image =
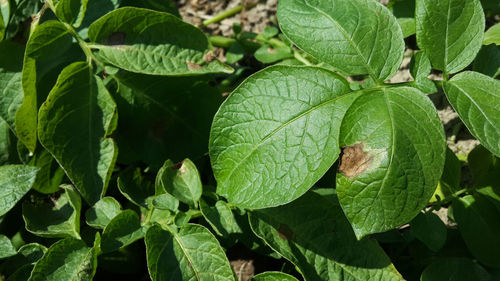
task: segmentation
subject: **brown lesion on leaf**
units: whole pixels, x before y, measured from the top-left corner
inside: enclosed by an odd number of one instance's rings
[[[211,50],[206,53],[205,54],[203,58],[203,61],[207,63],[209,63],[213,61],[217,58],[216,54],[212,51]]]
[[[114,46],[120,45],[124,45],[126,42],[126,33],[118,31],[116,31],[109,35],[107,39],[107,45]]]
[[[270,47],[267,49],[268,53],[272,54],[276,52],[276,50]]]
[[[194,70],[198,70],[203,69],[203,66],[200,65],[196,63],[187,61],[186,64],[189,70],[193,71]]]
[[[358,176],[367,170],[373,160],[373,156],[363,150],[363,143],[358,143],[351,146],[347,146],[342,148],[340,164],[338,170],[338,171],[346,176],[346,177],[351,179]]]
[[[285,224],[280,224],[277,230],[279,238],[287,240],[291,240],[293,236],[293,233],[291,229]]]

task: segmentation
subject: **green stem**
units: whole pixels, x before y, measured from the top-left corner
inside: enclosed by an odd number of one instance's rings
[[[459,190],[452,194],[437,202],[431,204],[429,205],[433,207],[433,209],[438,209],[442,206],[448,203],[464,194],[473,191],[469,188],[464,188],[460,190]]]
[[[148,225],[150,222],[152,215],[153,212],[155,208],[156,207],[152,206],[143,222],[143,225]]]
[[[224,48],[229,48],[232,44],[236,42],[236,39],[224,37],[225,36],[210,36],[208,37],[210,42],[213,46]]]
[[[246,5],[240,5],[233,8],[225,11],[211,18],[204,21],[203,22],[201,26],[203,27],[215,23],[219,22],[234,15],[239,13],[244,9],[249,9],[254,7],[258,4],[256,3],[250,3]]]
[[[299,53],[298,51],[294,50],[294,58],[306,65],[308,66],[312,66],[313,64],[310,62]]]

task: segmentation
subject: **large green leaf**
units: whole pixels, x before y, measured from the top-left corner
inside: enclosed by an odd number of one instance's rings
[[[177,231],[165,231],[159,226],[152,226],[147,232],[145,238],[148,268],[152,281],[167,280],[186,280],[206,281],[210,280],[217,281],[234,280],[233,272],[225,254],[215,237],[203,226],[192,224],[188,224]]]
[[[500,219],[500,209],[484,195],[480,194],[474,194],[474,196],[468,195],[453,202],[453,214],[459,228],[461,234],[470,252],[483,264],[493,267],[500,268],[500,225],[498,222]]]
[[[193,159],[200,159],[207,151],[210,128],[213,117],[223,100],[220,90],[211,85],[212,80],[207,76],[185,77],[172,77],[144,75],[121,71],[116,76],[120,82],[119,91],[114,97],[118,107],[119,117],[118,128],[116,132],[116,141],[120,151],[128,151],[119,155],[119,162],[126,163],[145,162],[155,170],[159,169],[164,163],[167,158],[175,162],[181,161],[187,157]]]
[[[0,216],[5,215],[31,188],[35,180],[38,168],[29,166],[19,165],[5,165],[0,167]]]
[[[81,200],[77,192],[70,186],[64,186],[65,192],[56,200],[48,200],[44,202],[36,202],[32,203],[26,202],[23,203],[23,218],[26,225],[26,229],[36,235],[43,237],[71,237],[80,238],[80,222]]]
[[[21,86],[21,75],[24,53],[24,46],[19,44],[8,41],[0,42],[0,118],[6,121],[12,131],[15,132],[15,115],[17,110],[21,105],[23,97],[23,94]]]
[[[51,153],[64,169],[68,176],[89,204],[93,205],[103,196],[106,190],[116,158],[117,151],[113,140],[107,137],[113,130],[113,119],[116,112],[116,106],[101,80],[93,74],[87,63],[81,62],[76,62],[65,68],[59,76],[57,84],[50,93],[46,101],[42,106],[39,113],[39,141]]]
[[[447,235],[447,229],[445,225],[441,219],[435,214],[431,212],[427,212],[425,213],[420,213],[410,222],[411,230],[412,234],[423,243],[430,249],[435,252],[439,251],[444,245],[446,241]]]
[[[94,247],[90,248],[81,240],[79,240],[72,238],[66,238],[55,243],[49,248],[47,253],[36,263],[30,277],[29,281],[59,281],[63,280],[74,281],[91,281],[96,271],[99,239],[98,237]]]
[[[64,24],[58,21],[50,20],[40,25],[35,28],[27,42],[22,73],[22,88],[24,96],[22,103],[17,112],[15,118],[16,131],[19,139],[31,152],[35,151],[37,140],[37,118],[38,108],[43,99],[40,97],[38,84],[45,83],[46,89],[42,89],[48,91],[52,86],[46,81],[42,81],[40,78],[62,60],[62,56],[70,47],[72,43],[72,38]]]
[[[340,280],[361,280],[380,281],[403,280],[382,249],[372,239],[357,240],[337,201],[332,196],[322,196],[314,192],[309,192],[292,203],[279,207],[253,211],[250,216],[250,220],[253,231],[278,253],[296,265],[307,280]]]
[[[195,165],[191,160],[186,159],[176,165],[169,160],[168,159],[158,173],[156,184],[165,191],[185,203],[194,208],[197,208],[199,200],[202,194],[202,185],[199,173]]]
[[[367,0],[281,0],[278,6],[278,21],[282,31],[289,38],[299,47],[322,61],[328,63],[348,75],[368,74],[379,81],[389,78],[396,72],[402,61],[404,49],[403,35],[399,24],[390,11],[377,1]]]
[[[120,213],[113,218],[106,226],[102,234],[101,250],[105,253],[117,250],[122,247],[126,246],[143,237],[146,229],[142,227],[140,223],[140,219],[138,215],[135,211],[131,210],[125,210]]]
[[[442,258],[427,267],[422,273],[420,280],[423,281],[441,281],[445,280],[450,281],[493,281],[487,271],[480,265],[467,258],[455,257],[451,257],[447,258]]]
[[[116,217],[121,211],[121,207],[119,202],[112,197],[104,197],[93,206],[87,210],[85,215],[87,224],[92,227],[97,228],[104,229],[114,217]]]
[[[171,14],[133,7],[124,7],[109,13],[92,24],[89,29],[89,39],[102,45],[93,46],[99,50],[99,57],[116,66],[133,72],[156,75],[186,75],[210,73],[232,73],[232,68],[221,63],[212,55],[208,54],[210,46],[207,38],[202,31]]]
[[[11,241],[7,236],[0,234],[0,259],[7,258],[13,256],[17,254],[17,252],[13,245]]]
[[[51,154],[46,150],[40,147],[38,147],[28,164],[40,168],[35,181],[33,185],[33,189],[41,193],[45,194],[49,194],[53,193],[57,191],[64,177],[64,171],[55,160]]]
[[[433,67],[446,73],[454,73],[463,69],[471,63],[481,47],[483,38],[485,23],[485,17],[479,0],[417,0],[415,13],[416,17],[417,33],[417,41],[419,48],[425,51],[429,57]]]
[[[449,101],[469,130],[481,143],[485,147],[497,156],[500,156],[500,81],[479,73],[467,71],[457,75],[444,84],[445,93]]]
[[[343,97],[349,90],[349,85],[343,78],[325,69],[308,67],[272,66],[251,76],[236,89],[223,104],[215,116],[211,131],[209,149],[212,165],[217,183],[217,192],[227,198],[232,204],[249,208],[262,208],[284,204],[297,198],[303,194],[327,171],[337,158],[340,152],[338,141],[340,122],[354,95]]]
[[[340,142],[343,152],[337,175],[337,190],[340,203],[358,238],[373,233],[386,231],[408,222],[422,210],[432,197],[443,169],[445,158],[445,138],[444,131],[436,110],[430,99],[414,88],[402,87],[375,90],[364,90],[345,114],[340,131]]]
[[[485,32],[484,37],[483,44],[486,45],[492,44],[499,45],[500,45],[500,23],[497,23],[491,27]]]
[[[83,20],[86,12],[88,0],[61,0],[57,3],[56,10],[56,14],[59,19],[69,24],[71,24],[75,27],[79,27]]]

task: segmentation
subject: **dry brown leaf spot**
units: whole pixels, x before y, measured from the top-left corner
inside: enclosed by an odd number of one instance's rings
[[[363,151],[363,143],[358,143],[351,146],[347,146],[342,148],[340,165],[338,169],[340,173],[344,174],[348,178],[353,178],[358,176],[367,170],[367,169],[372,162],[373,158],[369,153]]]

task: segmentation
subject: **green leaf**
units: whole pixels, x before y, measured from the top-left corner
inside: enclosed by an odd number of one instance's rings
[[[230,46],[225,55],[226,55],[226,63],[231,64],[233,64],[244,58],[245,53],[244,48],[241,44],[236,41]]]
[[[171,232],[163,230],[158,226],[152,226],[147,232],[145,238],[148,268],[152,281],[165,280],[211,280],[215,281],[234,280],[233,272],[225,254],[215,237],[203,226],[192,224],[188,224],[177,232]]]
[[[80,196],[76,193],[71,186],[63,186],[65,192],[56,200],[48,200],[45,202],[37,202],[33,203],[25,202],[23,204],[23,216],[26,226],[26,230],[36,235],[43,237],[74,237],[80,239],[80,221],[81,201]]]
[[[87,247],[83,241],[72,238],[66,238],[55,243],[49,248],[47,253],[36,263],[30,278],[28,281],[57,281],[66,280],[91,281],[96,271],[97,264],[98,244],[91,248]]]
[[[484,35],[483,45],[487,45],[491,44],[500,45],[500,23],[498,23],[494,25],[487,30]]]
[[[46,252],[47,252],[47,248],[44,246],[40,244],[36,243],[31,243],[23,245],[19,248],[18,253],[22,255],[26,260],[29,263],[34,263],[41,259]]]
[[[413,18],[397,18],[397,20],[402,30],[403,36],[405,38],[415,34],[416,32],[416,26],[415,19]]]
[[[125,197],[133,203],[139,206],[146,208],[151,208],[148,204],[148,198],[155,195],[155,188],[154,183],[141,173],[141,170],[138,168],[132,171],[128,170],[123,171],[118,178],[117,184],[120,191]]]
[[[384,80],[391,77],[398,70],[403,58],[404,44],[402,31],[396,19],[388,9],[376,1],[368,0],[342,0],[322,1],[300,0],[283,0],[279,2],[277,16],[280,27],[283,33],[300,48],[309,53],[321,61],[330,64],[347,75],[369,74],[373,79]]]
[[[416,3],[416,13],[415,11],[417,43],[420,49],[425,51],[429,57],[433,67],[446,73],[455,73],[463,69],[471,63],[481,47],[485,25],[485,17],[479,0],[418,0]]]
[[[114,217],[116,217],[121,211],[121,207],[118,201],[117,201],[112,197],[104,197],[93,206],[87,210],[85,215],[87,224],[95,228],[104,229]]]
[[[149,9],[158,11],[162,12],[166,12],[174,15],[180,18],[181,18],[181,15],[180,15],[176,5],[173,0],[164,0],[160,1],[154,0],[143,0],[139,1],[135,0],[122,0],[122,2],[121,6],[130,6]]]
[[[116,158],[117,150],[112,139],[106,136],[113,130],[112,121],[116,112],[116,106],[101,80],[93,74],[87,63],[81,62],[76,62],[65,68],[59,76],[57,84],[50,93],[46,101],[42,106],[39,113],[39,141],[51,153],[64,169],[71,180],[87,202],[92,205],[98,201],[105,193]]]
[[[202,31],[191,25],[184,22],[175,16],[170,14],[144,9],[129,7],[124,7],[111,12],[101,18],[92,24],[89,29],[89,39],[102,45],[93,46],[99,50],[99,57],[111,64],[129,71],[140,73],[156,75],[173,75],[177,76],[210,73],[232,73],[232,68],[223,64],[208,53],[210,48],[208,40]]]
[[[423,272],[420,279],[422,281],[440,281],[444,280],[453,281],[468,281],[472,280],[477,281],[491,281],[490,276],[484,268],[478,264],[467,258],[455,257],[450,257],[446,258],[443,258],[428,266]]]
[[[168,159],[158,173],[157,180],[157,184],[166,191],[181,201],[195,208],[198,206],[198,202],[202,193],[202,185],[199,173],[194,163],[190,159],[185,159],[184,161],[174,164]]]
[[[15,206],[18,201],[30,190],[35,180],[36,175],[38,171],[38,168],[24,165],[5,165],[0,167],[0,216],[4,215]]]
[[[212,227],[217,234],[221,236],[226,237],[231,234],[239,233],[243,233],[243,231],[239,225],[234,214],[226,202],[222,201],[217,201],[214,206],[210,206],[202,200],[200,203],[200,209],[202,214],[207,221]]]
[[[15,116],[16,112],[21,105],[22,104],[23,94],[21,86],[21,75],[24,53],[24,46],[19,44],[8,41],[0,42],[0,118],[7,122],[11,130],[15,133]]]
[[[329,196],[322,196],[313,192],[308,192],[303,196],[289,204],[279,207],[253,211],[250,217],[251,226],[256,235],[261,238],[272,248],[298,267],[307,280],[375,280],[386,281],[403,279],[384,252],[374,240],[366,239],[358,242],[338,203]]]
[[[479,72],[494,78],[500,76],[500,46],[492,45],[486,45],[488,46],[483,46],[474,61],[472,69],[474,71]]]
[[[427,77],[431,72],[431,64],[428,57],[425,52],[421,51],[417,51],[412,57],[410,64],[410,72],[414,79],[413,84],[414,86],[426,94],[431,94],[437,92],[437,89],[433,82]]]
[[[445,138],[444,131],[436,110],[429,98],[414,88],[406,87],[395,87],[376,90],[364,90],[345,114],[340,131],[340,143],[343,153],[337,175],[337,190],[340,203],[358,238],[374,233],[386,231],[408,222],[425,207],[435,190],[443,169],[445,158]]]
[[[3,39],[5,34],[6,27],[6,24],[4,19],[2,13],[0,13],[0,43]],[[8,4],[8,1],[7,2]]]
[[[72,37],[64,24],[58,21],[50,20],[36,27],[32,33],[27,43],[26,48],[22,73],[22,88],[24,95],[23,101],[16,114],[15,121],[17,135],[19,139],[31,152],[35,151],[37,140],[37,120],[38,106],[41,103],[37,96],[38,92],[37,83],[42,75],[41,64],[48,64],[51,59],[54,63],[60,60],[55,57],[55,53],[60,56],[69,49],[72,43]]]
[[[63,169],[59,165],[48,151],[40,147],[38,147],[34,155],[31,159],[29,163],[31,166],[35,166],[40,168],[33,185],[33,189],[41,193],[46,194],[51,194],[57,191],[63,179],[65,174]]]
[[[168,193],[165,193],[154,197],[152,203],[155,208],[163,210],[170,210],[174,212],[177,211],[179,204],[179,200],[173,196]]]
[[[12,244],[12,243],[8,237],[1,234],[0,235],[0,259],[8,258],[17,254],[17,252],[15,248]]]
[[[62,21],[72,25],[77,28],[81,25],[85,15],[87,7],[88,0],[61,0],[57,3],[56,10],[56,16]]]
[[[495,188],[500,188],[500,159],[491,154],[487,149],[480,145],[473,149],[469,154],[467,160],[469,167],[470,173],[472,176],[474,187],[478,188],[483,187],[491,186]]]
[[[435,193],[431,202],[442,200],[460,190],[461,172],[462,164],[452,150],[447,147],[446,150],[446,156],[445,163],[442,175]]]
[[[212,166],[217,183],[217,192],[228,199],[230,203],[247,208],[262,208],[280,205],[290,202],[305,193],[315,182],[321,178],[335,161],[339,154],[338,139],[340,123],[335,120],[341,120],[350,103],[356,95],[344,96],[349,91],[349,84],[341,77],[325,69],[312,67],[272,66],[251,76],[236,89],[222,105],[215,116],[211,131],[209,150]]]
[[[120,4],[121,0],[88,0],[84,18],[80,26],[77,30],[79,35],[84,39],[88,39],[88,31],[89,27],[92,23],[106,14],[118,8]]]
[[[102,235],[102,239],[101,248],[104,253],[111,252],[119,249],[126,246],[143,237],[145,233],[146,229],[142,227],[140,223],[140,219],[136,212],[132,210],[124,210],[113,218],[105,227]]]
[[[291,48],[289,46],[273,47],[269,45],[265,44],[264,43],[254,54],[255,58],[259,61],[263,63],[273,63],[284,59],[291,58],[293,57],[293,53]]]
[[[487,198],[484,195],[476,193],[474,196],[468,195],[453,202],[453,212],[454,218],[457,223],[461,234],[470,252],[482,263],[491,267],[500,268],[500,225],[498,222],[500,219],[500,210]]]
[[[435,214],[431,212],[427,212],[425,213],[419,213],[410,223],[411,228],[411,232],[423,243],[430,249],[435,252],[439,251],[444,245],[446,241],[447,235],[447,230],[445,225],[441,219]]]
[[[481,144],[497,156],[500,156],[500,121],[500,81],[479,73],[467,71],[460,73],[444,84],[445,93],[449,101],[471,133],[475,137],[481,142]]]
[[[298,281],[296,278],[290,275],[280,272],[274,272],[268,271],[270,272],[266,272],[255,275],[251,280],[254,281]]]

